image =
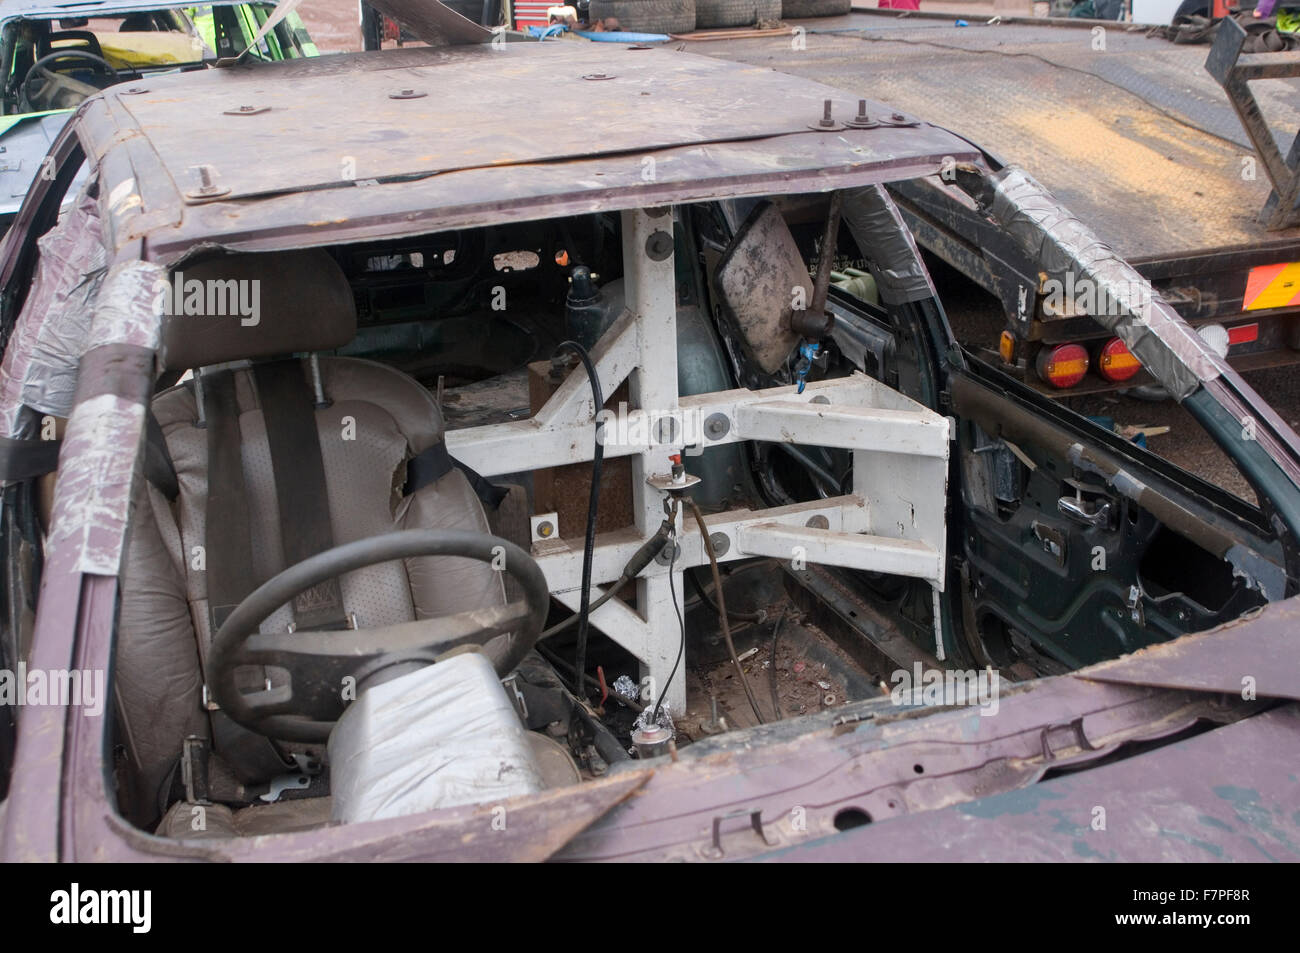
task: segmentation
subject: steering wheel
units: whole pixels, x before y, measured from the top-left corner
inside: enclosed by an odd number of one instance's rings
[[[509,541],[488,534],[446,530],[404,530],[340,545],[286,568],[247,596],[221,625],[208,654],[209,687],[218,706],[237,723],[267,737],[290,741],[323,743],[346,704],[342,691],[349,676],[359,683],[390,667],[433,663],[444,653],[462,646],[480,645],[501,678],[513,671],[539,638],[549,606],[549,589],[540,567],[528,553]],[[305,589],[348,572],[387,561],[424,556],[462,557],[499,566],[520,583],[525,598],[503,605],[363,630],[257,633],[258,625]],[[276,666],[289,672],[289,684],[247,694],[240,691],[235,678],[237,667],[250,665]]]
[[[51,65],[57,61],[73,59],[85,61],[96,72],[107,76],[110,81],[107,86],[121,81],[121,76],[117,70],[101,56],[82,50],[66,49],[54,51],[36,60],[29,69],[20,89],[19,101],[33,107],[39,105],[32,100],[33,91],[38,96],[43,95],[49,84],[64,85],[74,83],[78,86],[88,85],[61,75],[61,71],[53,69]],[[32,91],[31,84],[39,78],[42,84],[38,89]]]

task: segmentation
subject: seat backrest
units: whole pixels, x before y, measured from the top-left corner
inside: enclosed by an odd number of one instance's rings
[[[98,39],[93,32],[85,30],[54,31],[37,39],[37,59],[54,52],[64,52],[81,51],[90,53],[103,58],[103,52]]]

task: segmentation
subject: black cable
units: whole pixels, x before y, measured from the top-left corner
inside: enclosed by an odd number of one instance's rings
[[[598,608],[615,596],[630,582],[638,576],[661,551],[670,534],[671,528],[665,519],[658,531],[635,553],[625,566],[618,580],[614,583],[599,597],[589,605],[589,612]],[[579,620],[581,614],[575,613],[566,619],[543,631],[538,640],[548,638],[568,628]]]
[[[621,577],[593,602],[588,605],[585,611],[589,613],[599,608],[615,596],[631,581],[631,577]],[[539,638],[548,638],[565,630],[581,620],[584,612],[580,611],[545,630]]]
[[[779,699],[776,665],[778,640],[781,627],[787,612],[788,606],[782,608],[773,628],[771,646],[769,656],[769,683],[776,720],[780,721],[784,718]]]
[[[658,725],[658,716],[669,686],[676,674],[684,653],[686,634],[684,619],[677,599],[676,588],[672,581],[678,547],[675,536],[671,536],[667,545],[670,547],[670,557],[668,578],[673,605],[679,624],[680,634],[679,649],[672,669],[660,692],[647,727]],[[674,499],[670,519],[675,527],[678,506],[678,502]]]
[[[587,373],[594,400],[593,413],[596,423],[594,452],[586,531],[584,545],[581,591],[575,659],[575,670],[579,683],[580,695],[585,695],[585,687],[582,683],[585,670],[590,604],[591,579],[603,453],[603,422],[600,417],[604,402],[598,375],[586,349],[575,341],[567,340],[557,346],[555,356],[565,350],[570,350],[577,354]]]

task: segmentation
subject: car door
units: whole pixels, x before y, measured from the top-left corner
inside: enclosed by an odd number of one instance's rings
[[[962,529],[951,572],[963,650],[976,664],[1003,665],[1020,659],[1038,674],[1073,669],[1227,622],[1295,591],[1294,543],[1269,522],[1265,511],[1177,467],[1148,450],[966,354],[965,366],[947,375],[951,409],[959,424],[954,522]],[[1295,486],[1278,490],[1295,496]]]
[[[1300,463],[1296,435],[1225,363],[1214,361],[1171,308],[1135,316],[1122,333],[1160,334],[1159,347],[1146,351],[1153,366],[1177,382],[1190,427],[1202,427],[1252,487],[1256,500],[1248,503],[1020,382],[958,344],[934,288],[881,303],[859,300],[846,293],[852,282],[830,293],[832,360],[873,376],[953,420],[955,437],[949,481],[949,561],[940,611],[944,660],[952,664],[1015,666],[1022,678],[1067,671],[1225,623],[1297,591]],[[863,590],[892,602],[899,625],[919,646],[933,646],[932,621],[923,592],[899,592],[894,580],[857,579]],[[869,236],[878,248],[860,247],[841,229],[836,260],[874,259],[873,272],[888,281],[878,259],[888,237]],[[1110,260],[1110,266],[1145,286],[1136,272]],[[1057,265],[1074,250],[1064,246],[1050,249]],[[1034,192],[1034,202],[1047,209],[1050,197]],[[1092,268],[1082,253],[1069,267]],[[908,256],[902,242],[893,242],[902,262]]]

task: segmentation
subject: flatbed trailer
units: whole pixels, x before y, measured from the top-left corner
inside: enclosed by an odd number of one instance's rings
[[[790,22],[790,35],[689,43],[690,50],[813,78],[927,118],[969,139],[999,164],[1017,164],[1041,182],[1137,270],[1193,325],[1218,324],[1230,331],[1229,362],[1242,371],[1300,362],[1300,229],[1293,214],[1289,228],[1266,227],[1263,209],[1273,190],[1266,166],[1223,88],[1206,67],[1210,44],[1176,45],[1132,24],[1076,20],[1003,18],[960,26],[952,15],[857,10],[845,17]],[[941,176],[896,196],[921,246],[997,299],[1005,320],[1005,338],[985,319],[968,345],[997,355],[1001,349],[1034,387],[1054,391],[1035,371],[1039,352],[1071,341],[1085,346],[1093,366],[1070,394],[1149,384],[1145,371],[1121,383],[1105,380],[1097,370],[1097,350],[1110,338],[1085,301],[1055,295],[1039,281],[1040,266],[1008,246]],[[1274,146],[1295,176],[1300,109],[1300,53],[1252,55],[1270,65],[1254,71],[1272,78],[1294,60],[1293,77],[1260,79],[1249,84],[1262,118],[1273,130]]]

